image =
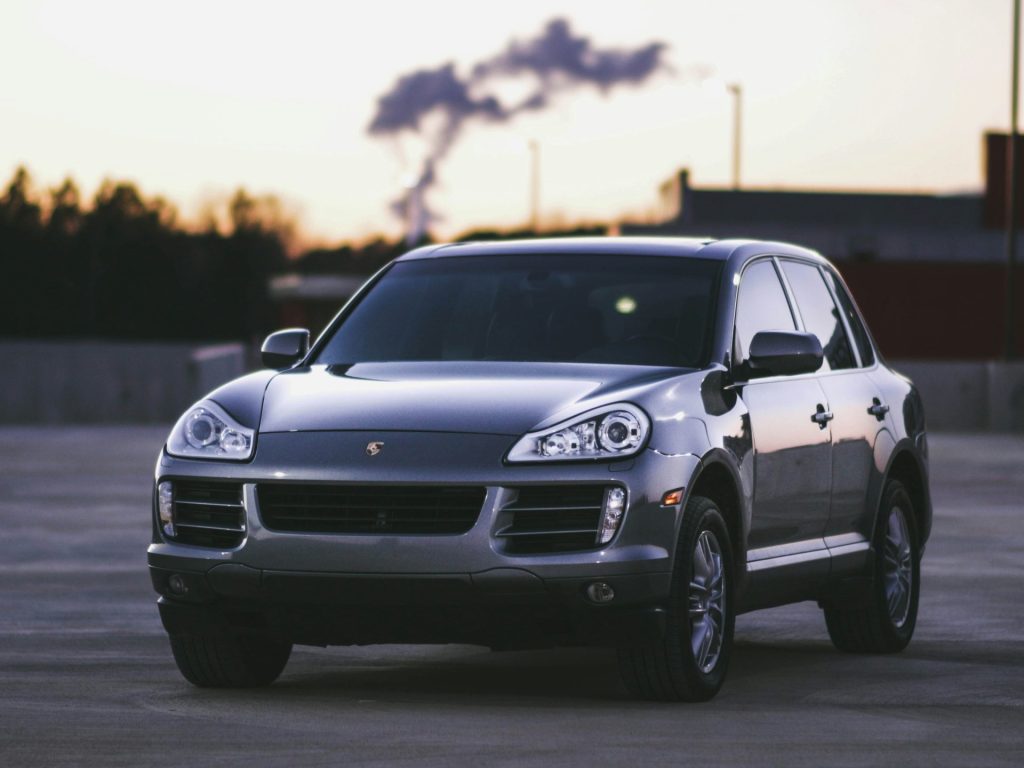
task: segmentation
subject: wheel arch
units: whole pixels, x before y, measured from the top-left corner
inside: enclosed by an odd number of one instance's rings
[[[742,585],[745,580],[747,514],[746,516],[738,471],[720,451],[713,451],[703,458],[690,482],[687,492],[687,502],[694,496],[703,496],[712,500],[718,505],[729,531],[729,543],[733,553],[734,569],[738,585]]]
[[[885,475],[886,483],[890,480],[897,480],[905,487],[913,505],[913,511],[919,539],[918,544],[922,552],[930,533],[932,520],[932,511],[925,471],[919,458],[908,445],[898,445],[890,459]]]

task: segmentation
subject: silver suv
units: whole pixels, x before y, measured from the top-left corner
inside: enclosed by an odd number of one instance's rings
[[[737,613],[804,600],[818,600],[834,645],[847,652],[894,652],[906,647],[914,631],[920,584],[919,563],[931,525],[924,415],[914,385],[885,366],[841,278],[824,258],[803,248],[767,242],[613,238],[439,245],[413,250],[374,275],[311,346],[305,329],[273,333],[262,346],[266,369],[225,384],[189,409],[174,427],[156,465],[149,567],[175,660],[184,677],[199,686],[262,686],[277,678],[297,644],[475,643],[497,649],[596,644],[616,645],[623,682],[637,697],[701,701],[716,695],[726,675]]]

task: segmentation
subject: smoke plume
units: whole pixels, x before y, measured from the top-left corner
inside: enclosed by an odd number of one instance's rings
[[[588,37],[574,34],[566,20],[554,19],[534,39],[511,42],[504,51],[474,65],[466,76],[460,76],[451,62],[433,69],[423,69],[399,77],[391,89],[378,99],[377,111],[367,129],[371,136],[396,138],[408,132],[426,139],[427,153],[406,194],[392,204],[393,211],[408,223],[409,241],[417,241],[430,221],[437,219],[426,203],[426,193],[437,180],[437,169],[469,121],[505,123],[522,113],[543,110],[561,93],[590,85],[604,93],[621,84],[641,84],[659,71],[669,69],[665,59],[666,45],[657,41],[632,50],[596,47]],[[526,77],[533,81],[526,96],[512,103],[504,103],[493,90],[502,79]]]
[[[552,93],[557,89],[590,84],[604,91],[622,83],[641,83],[664,66],[663,56],[666,46],[662,43],[652,43],[633,51],[595,48],[587,37],[574,36],[566,20],[557,19],[550,22],[540,36],[524,43],[512,42],[506,51],[490,60],[479,64],[473,70],[474,80],[483,80],[496,75],[515,76],[525,74],[535,75],[539,81],[537,90],[520,104],[517,111],[525,109],[540,109],[546,106]]]

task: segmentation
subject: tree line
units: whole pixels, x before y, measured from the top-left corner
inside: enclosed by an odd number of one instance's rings
[[[404,242],[379,239],[358,247],[346,243],[336,248],[316,248],[289,259],[287,247],[295,228],[273,196],[256,197],[240,189],[231,197],[222,223],[211,212],[199,227],[183,227],[173,206],[161,197],[147,197],[130,181],[105,181],[87,205],[72,178],[47,191],[36,191],[27,170],[18,168],[0,196],[0,337],[110,338],[166,340],[258,340],[276,325],[276,312],[268,297],[269,276],[286,272],[314,274],[370,274],[408,249]],[[531,236],[529,232],[504,233],[480,229],[458,239],[492,239],[504,235]],[[560,234],[601,233],[600,228]]]
[[[147,198],[130,182],[104,181],[89,206],[83,204],[78,188],[70,178],[46,193],[36,193],[26,170],[19,167],[0,198],[0,337],[95,337],[141,339],[245,339],[259,334],[271,320],[266,295],[267,278],[285,264],[283,233],[267,225],[266,202],[239,190],[229,203],[230,230],[225,234],[211,225],[197,232],[178,226],[176,209],[160,197]]]

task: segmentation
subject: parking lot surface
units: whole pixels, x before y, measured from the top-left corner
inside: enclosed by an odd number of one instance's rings
[[[296,649],[281,679],[271,688],[240,691],[199,690],[186,684],[174,667],[146,572],[151,471],[166,429],[148,427],[0,428],[0,766],[98,766],[555,765],[1022,766],[1024,758],[1024,437],[935,435],[931,438],[935,524],[923,565],[923,590],[916,638],[902,655],[873,657],[841,654],[830,645],[819,608],[809,603],[740,616],[730,676],[717,699],[697,706],[632,702],[619,684],[610,650],[573,650],[497,653],[471,646]]]

